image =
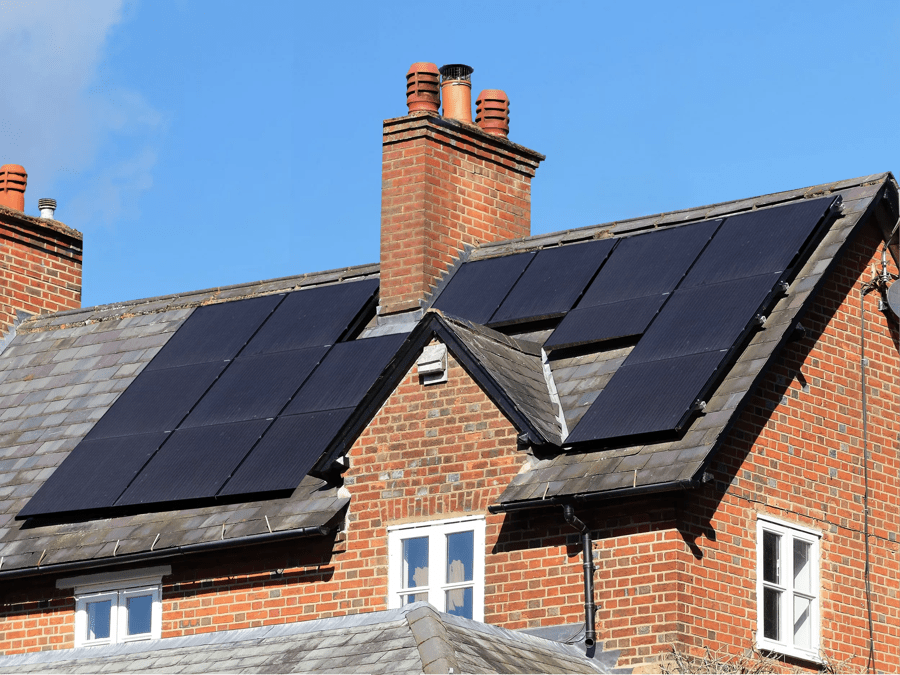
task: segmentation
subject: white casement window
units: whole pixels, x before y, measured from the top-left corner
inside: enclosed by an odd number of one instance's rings
[[[160,638],[162,621],[161,594],[162,577],[172,572],[169,565],[148,569],[73,577],[57,581],[57,588],[74,588],[75,604],[75,647],[84,647]]]
[[[388,527],[389,569],[389,607],[395,608],[418,601],[427,601],[440,611],[480,621],[484,619],[484,571],[485,517],[479,516]]]
[[[821,532],[760,515],[757,520],[757,612],[758,616],[757,643],[759,648],[808,660],[819,661],[820,620],[819,615],[820,584],[819,579],[820,544]]]

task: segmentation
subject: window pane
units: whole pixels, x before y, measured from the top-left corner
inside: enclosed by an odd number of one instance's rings
[[[811,584],[812,580],[810,558],[811,545],[812,544],[794,539],[793,544],[793,562],[794,588],[797,590],[807,594],[811,594]]]
[[[794,644],[799,647],[808,649],[812,649],[811,604],[811,600],[804,598],[795,595],[794,602]]]
[[[764,581],[777,584],[780,584],[780,567],[779,560],[780,536],[772,532],[764,531],[763,536],[763,577]]]
[[[127,599],[127,617],[128,635],[134,635],[151,632],[152,595],[143,595],[141,596],[132,596]]]
[[[774,589],[768,588],[764,588],[763,593],[763,632],[765,638],[780,641],[780,632],[779,628],[780,622],[780,601],[781,593]]]
[[[446,591],[446,612],[458,616],[471,619],[473,618],[473,587],[467,587],[465,588],[459,588]]]
[[[110,638],[110,630],[111,600],[92,602],[87,603],[88,630],[87,639],[92,640]]]
[[[473,580],[473,566],[474,532],[468,531],[447,535],[447,549],[448,553],[447,570],[447,583],[455,583]]]
[[[402,596],[402,604],[404,605],[409,604],[420,601],[428,601],[428,592],[420,592],[422,593],[409,594]]]
[[[428,537],[403,539],[403,588],[428,586]]]

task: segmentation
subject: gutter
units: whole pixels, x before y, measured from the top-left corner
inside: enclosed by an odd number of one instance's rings
[[[553,506],[563,506],[567,504],[591,502],[611,499],[621,497],[628,497],[695,488],[706,482],[705,477],[697,479],[686,479],[618,490],[611,493],[607,492],[600,492],[532,499],[502,504],[488,505],[488,511],[493,514],[504,513]]]
[[[237,539],[217,540],[185,545],[154,551],[150,550],[98,560],[91,559],[4,571],[0,570],[0,581],[44,575],[73,572],[88,569],[95,569],[164,559],[192,554],[295,539],[318,535],[325,536],[333,532],[334,528],[323,526],[311,526],[306,527],[247,536]]]

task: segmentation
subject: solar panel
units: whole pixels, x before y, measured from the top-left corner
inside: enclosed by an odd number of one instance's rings
[[[672,292],[678,283],[723,221],[719,219],[687,225],[656,230],[622,239],[601,269],[579,303],[578,308]]]
[[[248,356],[318,346],[334,344],[346,331],[377,293],[378,280],[363,280],[318,287],[289,293],[283,302],[242,352],[242,356]]]
[[[462,264],[435,302],[434,307],[450,315],[483,324],[488,322],[535,255],[533,252],[529,252],[484,260],[473,261]]]
[[[548,349],[556,349],[643,334],[669,295],[655,295],[641,298],[636,298],[610,304],[580,307],[569,311],[544,345]]]
[[[189,428],[276,416],[283,408],[328,351],[328,347],[312,347],[306,349],[286,351],[250,357],[240,356],[235,360],[209,390],[182,424],[180,428]]]
[[[682,289],[739,278],[784,271],[803,246],[836,198],[827,197],[796,202],[774,208],[764,209],[729,217],[716,234],[682,284]]]
[[[714,374],[722,356],[722,352],[705,352],[698,354],[634,365],[623,364],[585,414],[567,439],[567,443],[608,439],[631,435],[675,430],[688,413],[699,392]]]
[[[543,250],[539,251],[490,319],[491,324],[507,323],[528,319],[532,320],[557,316],[571,309],[615,245],[616,239],[605,239]]]
[[[214,497],[266,429],[271,425],[272,421],[263,419],[189,429],[180,429],[175,431],[114,504],[120,506],[170,502],[183,500]]]
[[[405,338],[405,333],[352,341],[334,345],[283,413],[287,415],[342,408],[354,407],[360,402],[382,372]]]
[[[353,411],[352,407],[321,412],[279,417],[220,492],[222,496],[295,489],[314,466]]]
[[[81,441],[16,516],[20,518],[57,513],[109,507],[128,485],[167,437],[165,432]]]
[[[625,365],[678,357],[700,352],[724,350],[731,348],[751,321],[779,279],[780,274],[769,274],[711,285],[677,290],[665,305],[661,312],[626,360]]]
[[[281,294],[198,307],[177,330],[145,369],[149,371],[178,366],[229,360],[236,355],[285,296]]]
[[[226,366],[225,362],[214,362],[141,372],[85,437],[91,439],[127,436],[158,431],[169,431],[175,429],[179,422],[184,418]]]

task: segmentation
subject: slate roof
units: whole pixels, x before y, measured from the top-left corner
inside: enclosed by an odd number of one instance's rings
[[[170,673],[449,673],[609,673],[608,659],[586,657],[583,648],[480,623],[436,611],[428,603],[420,602],[398,609],[258,628],[202,634],[186,637],[0,657],[0,673],[74,673],[79,672]]]
[[[0,360],[0,578],[68,567],[126,562],[129,556],[164,556],[218,540],[223,546],[255,536],[315,534],[336,519],[347,503],[337,484],[308,477],[290,498],[130,515],[81,522],[27,526],[13,517],[197,306],[377,276],[377,264],[59,313],[21,321]],[[331,452],[345,451],[414,361],[419,348],[435,335],[449,344],[469,371],[535,449],[527,470],[517,475],[500,499],[501,510],[555,500],[689,487],[697,482],[716,446],[767,365],[782,346],[859,223],[876,211],[886,193],[890,202],[890,226],[896,219],[897,187],[889,173],[784,193],[483,246],[463,254],[471,260],[636,233],[832,194],[843,196],[843,212],[801,268],[787,295],[776,306],[707,403],[706,409],[678,439],[602,450],[581,447],[577,453],[564,449],[566,431],[573,428],[628,354],[628,346],[561,358],[543,354],[541,347],[553,328],[545,325],[512,326],[501,332],[429,310],[400,348],[392,366],[346,424]],[[411,325],[391,327],[388,332],[409,331]]]
[[[473,355],[510,398],[514,404],[537,428],[547,443],[559,444],[564,436],[561,420],[561,409],[548,366],[545,373],[543,352],[539,344],[507,336],[484,326],[453,317],[447,317],[448,324]]]
[[[884,193],[892,203],[891,223],[897,218],[897,183],[888,173],[749,199],[498,244],[487,244],[472,253],[471,259],[530,250],[537,247],[568,244],[592,237],[625,236],[654,228],[724,216],[825,195],[842,195],[843,211],[799,271],[788,292],[774,307],[762,330],[758,331],[710,398],[703,414],[697,417],[678,440],[584,452],[563,452],[547,457],[532,457],[527,470],[518,474],[500,497],[498,511],[564,499],[588,499],[684,488],[697,484],[714,452],[760,378],[791,334],[835,263],[850,242],[857,225],[874,213]],[[570,428],[575,424],[629,353],[631,346],[608,351],[549,361]]]
[[[267,533],[296,533],[328,525],[350,500],[338,495],[338,488],[308,477],[290,498],[212,506],[26,528],[13,518],[27,501],[197,306],[371,276],[378,267],[365,266],[307,275],[57,313],[21,322],[0,360],[0,505],[0,579],[39,566],[47,569],[80,561],[126,562],[130,556],[154,553],[161,556],[206,542],[229,542]]]

